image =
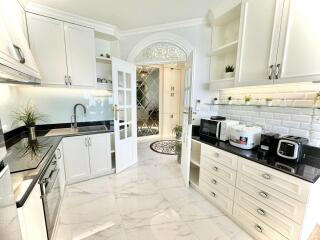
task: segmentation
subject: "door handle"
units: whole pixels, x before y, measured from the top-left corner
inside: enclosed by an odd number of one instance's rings
[[[19,62],[23,64],[27,61],[25,59],[23,53],[20,47],[14,44],[13,43],[14,48],[16,51],[16,52],[18,55],[20,59]]]
[[[118,107],[116,104],[113,106],[114,117],[117,122],[118,119],[118,110],[119,112]]]
[[[269,80],[272,80],[273,74],[274,65],[270,65],[269,68],[268,72],[268,76]]]
[[[72,81],[71,76],[68,76],[68,79],[69,85],[72,85]]]
[[[64,78],[65,84],[66,85],[68,85],[68,80],[66,74]]]

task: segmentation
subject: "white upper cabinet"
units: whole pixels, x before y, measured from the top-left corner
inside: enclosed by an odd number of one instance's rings
[[[27,13],[28,30],[31,49],[38,64],[42,77],[42,83],[47,84],[66,84],[67,76],[67,67],[65,47],[63,22],[50,18],[44,17],[39,15],[31,14]]]
[[[29,36],[31,48],[35,55],[36,60],[39,64],[41,73],[43,77],[42,83],[46,84],[76,86],[94,86],[96,73],[95,58],[94,35],[94,30],[90,28],[64,22],[50,18],[37,15],[31,13],[27,13],[27,20]]]
[[[280,32],[281,16],[282,12],[283,0],[245,0],[243,2],[240,27],[240,33],[239,56],[237,62],[237,74],[236,78],[237,80],[236,85],[249,85],[268,84],[273,83],[271,73],[274,67],[276,60],[278,37]]]
[[[319,12],[320,8],[320,0],[286,0],[285,2],[281,35],[279,45],[279,56],[277,61],[278,69],[278,79],[274,80],[278,83],[285,82],[309,81],[320,80],[320,29],[319,25],[320,21],[320,16]]]
[[[237,63],[237,69],[236,85],[241,86],[277,83],[296,82],[311,81],[320,80],[320,50],[319,46],[320,38],[320,30],[319,26],[320,16],[319,12],[320,4],[319,0],[245,0],[243,3],[241,25],[241,33],[239,55]]]
[[[93,29],[67,23],[64,23],[65,35],[68,69],[68,79],[71,85],[80,86],[93,86],[96,78],[95,73],[96,70],[95,61],[94,30]]]
[[[20,4],[17,0],[0,0],[0,18],[1,22],[0,27],[0,37],[1,41],[0,46],[0,63],[15,69],[21,72],[32,76],[38,78],[40,78],[39,72],[35,61],[30,50],[29,45],[27,40],[26,29],[25,15],[24,10]]]

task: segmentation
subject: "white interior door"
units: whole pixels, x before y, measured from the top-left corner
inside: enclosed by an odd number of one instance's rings
[[[193,52],[188,57],[185,68],[184,94],[183,118],[182,127],[183,125],[182,137],[182,141],[181,164],[181,169],[182,173],[186,186],[189,186],[190,161],[191,153],[191,148],[192,126],[192,82],[194,73],[193,68]]]
[[[136,66],[132,64],[116,58],[112,58],[112,75],[113,83],[114,113],[114,126],[115,146],[116,168],[116,172],[118,173],[129,167],[137,162],[137,134],[136,89]]]

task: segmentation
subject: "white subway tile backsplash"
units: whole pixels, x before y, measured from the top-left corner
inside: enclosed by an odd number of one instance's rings
[[[261,105],[259,107],[255,106],[219,106],[218,114],[222,115],[227,115],[232,119],[236,119],[245,124],[253,124],[261,126],[266,131],[270,131],[277,132],[283,135],[290,134],[309,138],[314,145],[320,146],[320,109],[313,109],[315,97],[320,90],[320,85],[306,83],[301,84],[287,84],[267,86],[263,86],[236,88],[220,90],[220,99],[227,99],[230,95],[233,99],[233,103],[244,104],[244,96],[252,96],[251,104]],[[265,97],[272,98],[272,106],[266,106]],[[316,105],[320,107],[320,101]]]

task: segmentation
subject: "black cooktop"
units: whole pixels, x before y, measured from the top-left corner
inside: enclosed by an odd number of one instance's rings
[[[284,159],[277,156],[268,156],[264,159],[259,158],[257,148],[250,150],[246,150],[242,149],[232,146],[229,142],[215,141],[211,141],[209,142],[202,140],[197,136],[193,136],[193,139],[197,140],[220,149],[250,160],[272,168],[291,175],[302,179],[312,183],[316,182],[320,175],[320,149],[318,148],[306,145],[303,148],[303,156],[302,160],[298,163],[289,161]]]
[[[38,137],[37,139],[32,141],[27,138],[23,138],[17,143],[12,146],[7,150],[7,154],[4,159],[10,167],[10,173],[14,173],[34,169],[36,169],[45,157],[49,151],[56,143],[53,138],[43,137]]]

